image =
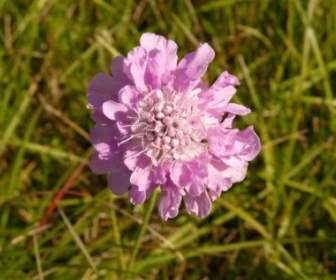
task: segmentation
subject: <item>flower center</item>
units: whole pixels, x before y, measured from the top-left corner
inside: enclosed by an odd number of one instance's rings
[[[131,128],[132,133],[136,134],[141,140],[143,148],[147,153],[148,155],[157,160],[164,158],[170,158],[177,159],[182,149],[186,146],[190,144],[191,140],[189,133],[189,127],[188,114],[176,105],[173,100],[165,100],[154,95],[139,102],[137,110],[138,114],[138,118]]]

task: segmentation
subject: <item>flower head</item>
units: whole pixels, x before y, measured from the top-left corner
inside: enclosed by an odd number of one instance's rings
[[[188,213],[203,217],[210,213],[212,202],[224,191],[228,190],[234,183],[242,181],[245,177],[248,164],[260,151],[260,141],[252,127],[241,130],[232,127],[234,118],[250,113],[250,109],[230,101],[239,83],[238,79],[226,71],[222,73],[212,86],[208,87],[201,79],[214,57],[214,50],[206,43],[202,44],[193,52],[188,54],[178,63],[176,42],[154,34],[146,33],[141,36],[140,45],[128,53],[127,57],[117,57],[112,62],[112,76],[100,72],[90,82],[88,88],[89,107],[93,110],[93,118],[96,124],[91,133],[91,137],[95,152],[90,165],[93,172],[100,174],[109,173],[109,186],[114,193],[119,195],[128,192],[131,203],[142,204],[158,186],[161,190],[161,196],[158,205],[160,216],[165,220],[177,216],[180,205],[183,200]]]

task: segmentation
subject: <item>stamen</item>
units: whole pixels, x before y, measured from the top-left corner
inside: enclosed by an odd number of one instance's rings
[[[141,139],[139,144],[140,144],[143,150],[136,154],[132,155],[132,157],[145,152],[148,151],[148,155],[158,161],[164,160],[168,158],[176,158],[181,156],[178,149],[182,148],[189,144],[191,140],[188,135],[189,120],[190,114],[191,99],[195,92],[183,97],[173,94],[166,94],[164,96],[157,96],[156,93],[142,100],[137,109],[138,110],[132,110],[137,113],[137,119],[130,125],[123,125],[123,127],[131,127],[131,133],[135,133],[134,134],[118,143],[119,146],[137,137]]]
[[[117,143],[118,147],[122,145],[135,138],[139,138],[138,137],[143,135],[141,134],[135,134],[133,135],[132,135],[129,137]]]
[[[133,158],[137,157],[137,156],[142,154],[148,151],[148,149],[143,149],[145,150],[142,150],[134,154],[131,154],[124,158],[126,159]]]

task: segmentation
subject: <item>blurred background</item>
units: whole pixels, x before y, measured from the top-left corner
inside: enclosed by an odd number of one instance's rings
[[[0,279],[258,279],[336,279],[336,153],[335,149],[336,113],[336,6],[334,0],[174,0],[113,0],[80,0],[76,1],[36,0],[0,0]],[[225,69],[240,77],[241,84],[234,99],[253,109],[253,113],[240,122],[244,125],[253,124],[262,139],[263,151],[250,166],[246,180],[225,193],[215,203],[211,215],[203,220],[187,215],[182,207],[180,215],[174,220],[162,223],[155,208],[150,213],[150,202],[135,208],[128,202],[127,196],[115,197],[107,187],[106,177],[93,175],[87,166],[91,151],[89,132],[93,124],[87,107],[86,90],[88,81],[97,71],[109,72],[111,59],[120,54],[125,54],[138,43],[140,35],[147,31],[158,33],[175,40],[180,47],[179,56],[191,51],[201,42],[209,42],[217,52],[205,80],[210,83]]]

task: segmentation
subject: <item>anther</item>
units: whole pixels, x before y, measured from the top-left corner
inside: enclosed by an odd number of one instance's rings
[[[172,113],[173,109],[174,108],[170,105],[166,105],[163,110],[164,114],[166,114],[167,115]]]
[[[176,135],[176,131],[173,127],[169,127],[168,130],[168,136],[173,137],[177,136]]]
[[[182,139],[184,136],[184,134],[182,130],[178,130],[176,134],[178,139]]]
[[[155,122],[154,130],[158,133],[162,132],[163,127],[164,127],[162,123],[160,122]]]
[[[177,147],[179,144],[179,140],[175,138],[171,140],[171,144],[173,147]]]
[[[161,119],[164,118],[164,114],[161,112],[157,112],[159,113],[155,113],[157,114],[155,115],[157,119]]]
[[[168,126],[172,125],[173,121],[171,117],[164,117],[163,120],[164,124],[166,124]]]
[[[162,142],[162,139],[159,137],[157,137],[154,142],[155,145],[157,146],[161,146]]]
[[[165,105],[161,102],[156,104],[154,109],[155,109],[156,112],[161,112],[164,106]]]
[[[163,146],[163,150],[167,151],[171,150],[171,146],[169,144],[166,144]]]
[[[155,135],[152,133],[147,133],[146,135],[146,139],[149,141],[153,141],[155,139]]]
[[[165,144],[169,144],[171,142],[171,138],[169,136],[165,136],[163,139],[163,140]]]

